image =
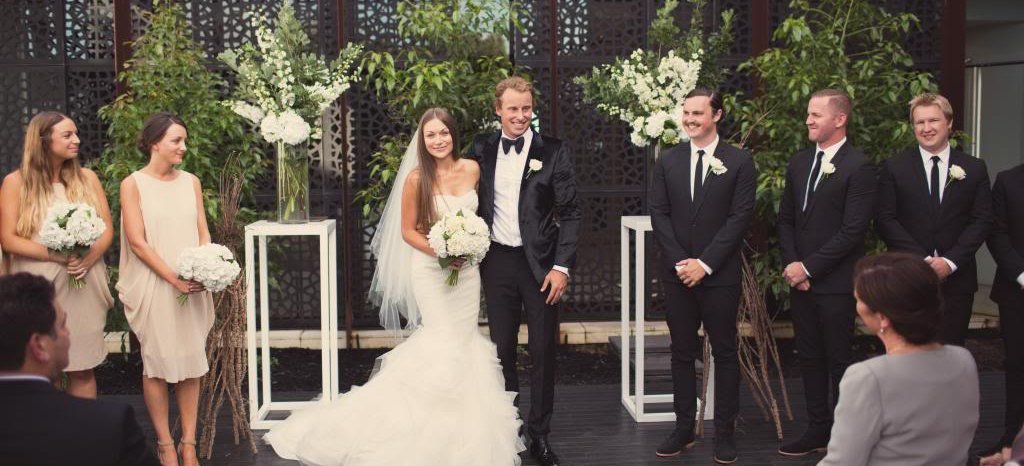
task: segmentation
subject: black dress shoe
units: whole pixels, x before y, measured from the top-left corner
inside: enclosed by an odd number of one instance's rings
[[[737,455],[734,436],[733,433],[728,433],[722,432],[720,433],[716,433],[714,440],[714,461],[719,464],[731,464],[737,461]]]
[[[530,455],[540,466],[557,466],[560,464],[557,456],[552,449],[546,436],[538,436],[533,438],[529,449]]]
[[[695,436],[693,427],[677,426],[659,446],[656,451],[656,455],[660,457],[670,457],[678,455],[684,450],[693,446],[695,442]]]
[[[812,431],[808,431],[802,437],[795,441],[784,445],[779,448],[778,452],[783,455],[788,456],[803,456],[811,453],[820,452],[826,452],[829,441],[829,435]]]

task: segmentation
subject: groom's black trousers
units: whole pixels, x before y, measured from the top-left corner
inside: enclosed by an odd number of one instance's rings
[[[497,347],[497,353],[502,365],[506,390],[519,393],[519,385],[516,369],[518,334],[524,308],[528,327],[528,348],[532,363],[530,374],[530,410],[527,422],[527,432],[533,437],[547,435],[550,430],[550,420],[553,412],[555,355],[558,343],[559,327],[557,306],[547,305],[545,301],[547,294],[539,291],[541,285],[532,274],[523,247],[515,248],[492,242],[491,247],[481,267],[481,273],[486,302],[490,336]]]
[[[677,418],[677,425],[692,427],[695,421],[697,392],[696,387],[695,358],[700,349],[698,331],[703,322],[705,334],[710,340],[714,365],[714,422],[717,433],[732,433],[739,408],[738,404],[740,375],[737,352],[737,328],[736,321],[741,289],[739,285],[712,287],[701,285],[691,288],[687,287],[676,278],[663,277],[662,281],[666,297],[666,318],[671,340],[671,361],[674,401],[673,405]]]

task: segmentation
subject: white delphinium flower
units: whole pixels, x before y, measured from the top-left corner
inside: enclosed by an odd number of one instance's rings
[[[265,112],[258,107],[255,106],[242,101],[233,101],[229,103],[233,112],[241,116],[254,124],[260,124],[265,116]]]

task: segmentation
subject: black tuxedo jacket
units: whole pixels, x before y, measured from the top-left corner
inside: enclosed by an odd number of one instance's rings
[[[798,152],[791,158],[787,170],[784,190],[779,209],[777,228],[784,266],[795,261],[802,261],[811,276],[811,292],[819,294],[841,294],[852,293],[853,268],[857,260],[864,255],[864,241],[873,213],[877,182],[875,165],[847,140],[830,160],[836,171],[827,177],[823,174],[813,197],[806,210],[802,210],[804,197],[816,149],[812,147]]]
[[[0,425],[0,464],[24,466],[81,465],[158,465],[134,416],[133,409],[127,405],[108,401],[78,399],[60,392],[47,382],[31,380],[0,381],[0,412],[4,418]]]
[[[555,264],[572,269],[575,265],[578,234],[581,212],[578,206],[574,168],[569,152],[562,141],[534,132],[527,157],[531,160],[539,160],[543,164],[540,170],[531,174],[528,161],[524,166],[519,201],[519,227],[527,259],[534,276],[540,283]],[[477,136],[467,156],[478,161],[481,166],[478,213],[491,228],[493,224],[494,210],[496,163],[501,131]]]
[[[664,152],[655,165],[653,186],[649,198],[650,211],[653,230],[661,251],[659,270],[664,279],[677,279],[674,266],[678,261],[688,258],[698,258],[713,270],[701,283],[707,286],[739,285],[741,277],[741,246],[753,217],[757,176],[752,158],[749,154],[720,140],[713,156],[721,160],[727,170],[721,174],[707,173],[702,188],[691,201],[690,188],[693,177],[690,166],[691,148],[689,143],[680,144]]]
[[[992,300],[1000,303],[1024,298],[1024,292],[1017,281],[1017,277],[1024,271],[1024,164],[998,174],[993,189],[992,198],[994,225],[987,244],[997,264],[997,269],[991,293]]]
[[[930,197],[927,179],[919,148],[915,146],[884,161],[881,170],[876,229],[890,250],[910,252],[924,257],[939,254],[955,263],[958,269],[943,282],[944,291],[958,293],[973,293],[978,289],[975,254],[990,233],[992,221],[991,193],[988,174],[985,162],[954,149],[950,151],[949,166],[958,165],[967,173],[964,180],[950,180],[945,187],[939,208],[935,209]]]

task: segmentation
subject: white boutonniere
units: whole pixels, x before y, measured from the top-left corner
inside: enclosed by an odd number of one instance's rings
[[[966,179],[966,173],[963,168],[958,165],[953,164],[949,168],[949,175],[946,184],[947,188],[951,182],[955,180],[958,181]]]
[[[823,161],[821,169],[822,176],[822,180],[826,179],[835,172],[836,168],[834,164],[828,161]]]
[[[711,156],[708,160],[708,166],[711,172],[715,175],[721,175],[727,172],[727,169],[722,161],[718,157]]]
[[[528,163],[528,168],[529,168],[528,172],[526,176],[527,179],[536,172],[540,171],[543,167],[543,162],[538,159],[530,159]]]

